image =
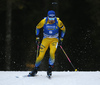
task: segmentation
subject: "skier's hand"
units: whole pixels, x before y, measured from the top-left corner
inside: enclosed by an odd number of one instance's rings
[[[62,46],[63,38],[60,38],[58,46]]]
[[[38,45],[40,42],[40,38],[38,37],[36,37],[36,44]]]

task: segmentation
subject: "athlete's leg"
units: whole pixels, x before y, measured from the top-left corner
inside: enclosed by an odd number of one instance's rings
[[[49,42],[47,38],[44,38],[42,41],[39,52],[39,55],[36,60],[35,67],[38,67],[39,66],[41,62],[44,57],[46,51],[49,45]]]
[[[39,56],[37,57],[34,69],[29,73],[29,76],[35,76],[37,74],[39,65],[40,65],[41,61],[43,58],[47,49],[49,45],[48,39],[44,38],[46,39],[43,39],[40,47]]]
[[[47,75],[50,76],[52,75],[52,70],[55,60],[55,52],[57,48],[58,43],[58,39],[54,38],[53,38],[51,43],[50,44],[50,52],[49,65],[47,72]]]
[[[52,65],[54,64],[55,60],[55,54],[57,47],[58,43],[58,39],[54,38],[52,42],[50,44],[50,52],[49,65],[53,66]]]

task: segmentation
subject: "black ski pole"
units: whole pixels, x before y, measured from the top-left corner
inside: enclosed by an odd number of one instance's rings
[[[40,42],[38,42],[37,46],[37,50],[36,59],[38,57],[39,53],[39,46]]]

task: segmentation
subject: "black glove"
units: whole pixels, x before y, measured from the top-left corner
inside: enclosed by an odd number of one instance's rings
[[[62,46],[63,38],[60,38],[58,46]]]
[[[40,38],[38,37],[36,37],[36,44],[38,45],[40,42]]]

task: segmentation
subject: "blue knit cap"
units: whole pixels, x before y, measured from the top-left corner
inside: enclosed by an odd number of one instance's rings
[[[49,11],[48,12],[48,16],[51,17],[55,17],[55,11],[51,10]]]

